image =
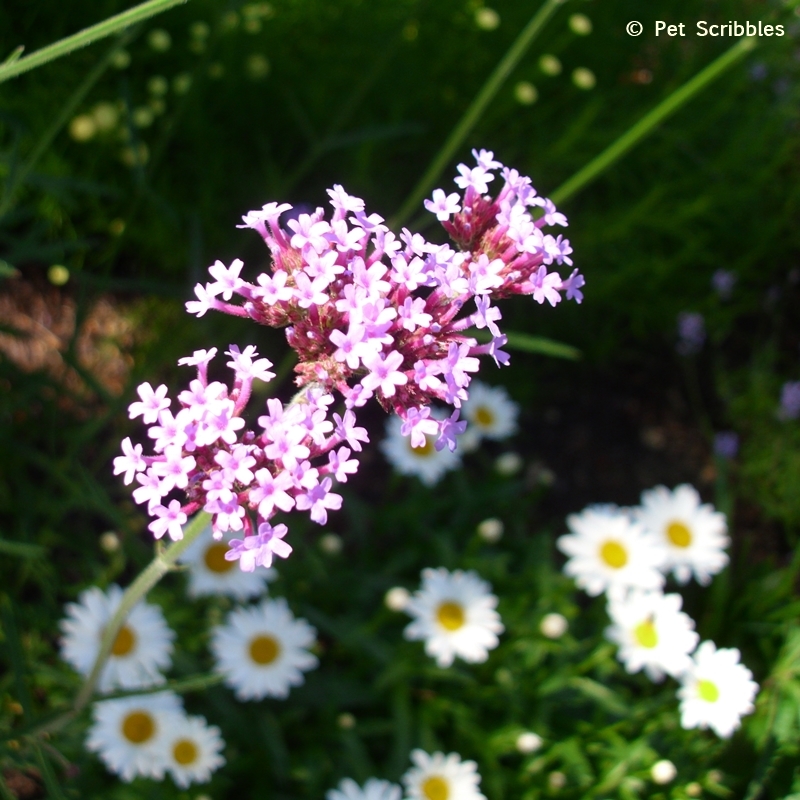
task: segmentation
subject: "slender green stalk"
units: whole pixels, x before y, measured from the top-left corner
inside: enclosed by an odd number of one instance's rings
[[[81,688],[73,704],[71,711],[56,720],[48,727],[52,730],[60,727],[81,711],[89,702],[105,665],[111,654],[113,645],[122,626],[131,610],[147,593],[174,565],[177,559],[207,526],[212,516],[206,512],[198,512],[183,530],[183,538],[158,554],[124,593],[120,604],[104,631],[99,651],[91,671]]]
[[[36,146],[19,171],[11,176],[5,189],[0,207],[0,219],[4,216],[11,207],[16,190],[23,184],[40,159],[49,148],[58,134],[71,118],[82,101],[104,73],[110,64],[114,53],[121,47],[125,45],[131,36],[131,33],[125,35],[107,51],[105,55],[92,69],[86,77],[68,99],[56,118],[46,130],[38,142]]]
[[[558,204],[572,196],[604,171],[653,130],[666,118],[684,105],[709,84],[756,47],[757,37],[744,37],[694,77],[670,95],[600,154],[554,191],[550,196],[554,203]]]
[[[405,223],[435,183],[455,153],[462,144],[507,79],[551,16],[567,0],[546,0],[521,32],[499,63],[453,130],[391,223],[391,227],[396,227]]]
[[[29,55],[0,65],[0,83],[61,57],[104,38],[119,32],[128,27],[160,13],[174,6],[187,2],[189,0],[148,0],[148,1],[56,42]]]

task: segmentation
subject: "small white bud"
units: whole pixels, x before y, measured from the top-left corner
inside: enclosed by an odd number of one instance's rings
[[[356,718],[352,714],[348,712],[344,712],[339,715],[337,719],[337,723],[340,728],[344,730],[349,730],[355,727],[356,723]]]
[[[336,555],[341,552],[343,545],[342,539],[336,533],[327,533],[322,536],[319,541],[319,545],[321,550],[328,555]]]
[[[385,605],[391,610],[397,612],[401,612],[405,610],[410,598],[410,593],[406,588],[398,586],[388,590],[384,598]]]
[[[100,536],[100,546],[103,551],[110,554],[119,550],[120,546],[120,540],[117,534],[112,531],[107,531]]]
[[[552,639],[557,639],[564,635],[568,629],[568,621],[564,616],[558,613],[549,613],[542,618],[540,625],[540,631],[546,637]]]
[[[505,477],[511,476],[519,472],[523,464],[522,458],[518,453],[512,452],[508,452],[499,456],[495,462],[495,470],[501,475]]]
[[[542,747],[543,741],[541,737],[535,733],[528,731],[522,733],[517,737],[515,745],[517,750],[521,753],[528,754],[538,751]]]
[[[566,776],[563,772],[555,771],[548,775],[548,784],[551,790],[561,790],[566,784]]]
[[[484,540],[489,543],[496,543],[502,537],[504,530],[504,526],[502,521],[496,518],[487,518],[480,523],[477,527],[477,534]]]
[[[669,783],[674,780],[677,775],[677,770],[674,764],[669,760],[664,759],[657,762],[653,765],[650,772],[653,782],[657,784],[662,785]]]

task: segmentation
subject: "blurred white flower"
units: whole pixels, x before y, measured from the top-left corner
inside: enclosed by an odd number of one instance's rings
[[[662,485],[643,492],[641,506],[632,509],[633,516],[645,529],[653,542],[666,549],[667,559],[664,565],[665,572],[671,570],[679,583],[687,583],[693,574],[702,585],[708,585],[713,575],[721,571],[729,561],[725,549],[729,543],[725,514],[715,511],[711,504],[702,504],[698,491],[688,484],[682,484],[671,491]]]
[[[401,787],[384,780],[369,778],[362,788],[353,779],[345,778],[339,784],[337,788],[329,790],[325,796],[326,800],[400,800],[402,793]]]
[[[141,602],[133,608],[117,634],[108,660],[101,674],[98,686],[101,693],[116,688],[139,688],[164,683],[162,672],[170,667],[174,632],[167,626],[162,611],[158,606]],[[80,594],[78,602],[66,604],[66,618],[61,621],[61,657],[83,676],[90,673],[100,648],[101,639],[107,626],[120,604],[124,592],[118,585],[111,585],[105,593],[97,587],[91,587]]]
[[[566,520],[571,533],[558,538],[557,547],[570,558],[564,568],[565,573],[575,579],[577,586],[593,596],[606,591],[610,597],[624,596],[628,589],[657,590],[663,586],[664,578],[660,571],[666,558],[665,548],[645,532],[641,526],[633,522],[624,510],[605,506],[597,508],[589,507],[579,514],[570,515]]]
[[[487,800],[479,790],[480,776],[477,772],[477,764],[473,761],[462,761],[460,756],[454,752],[446,755],[437,751],[431,756],[418,748],[411,752],[411,759],[414,764],[403,776],[402,780],[406,788],[405,796],[407,800]]]
[[[617,598],[609,601],[608,612],[613,624],[606,631],[606,637],[619,646],[618,657],[630,674],[643,669],[652,681],[661,681],[666,673],[673,677],[678,677],[692,667],[690,654],[697,645],[700,636],[694,631],[695,623],[687,614],[681,611],[682,599],[678,594],[663,595],[659,592],[647,592],[633,591],[625,598]]]
[[[221,540],[214,540],[210,524],[189,546],[179,558],[180,562],[188,566],[188,594],[192,597],[215,595],[224,595],[239,600],[246,600],[263,594],[266,590],[266,584],[278,576],[273,568],[263,568],[248,572],[241,570],[236,561],[226,560],[225,555],[229,549],[228,542],[237,535],[233,532],[225,533]]]
[[[437,451],[434,446],[435,436],[425,435],[426,443],[421,447],[412,447],[411,438],[401,434],[402,420],[394,414],[386,423],[387,436],[380,444],[381,450],[394,469],[401,474],[417,476],[423,483],[429,486],[436,484],[447,471],[457,468],[461,463],[459,455],[445,447]]]
[[[167,733],[177,716],[183,713],[179,697],[170,691],[153,694],[98,702],[92,706],[93,723],[89,730],[86,745],[87,749],[98,754],[109,770],[128,782],[132,781],[136,775],[162,779],[167,767]]]
[[[315,668],[319,661],[307,649],[315,642],[316,630],[304,620],[294,618],[284,598],[265,600],[256,606],[237,609],[230,613],[226,624],[213,630],[211,648],[216,660],[215,670],[225,676],[225,683],[234,690],[238,700],[259,700],[266,696],[286,698],[291,687],[301,685],[304,681],[303,672]]]
[[[226,762],[221,754],[224,744],[217,726],[209,726],[202,716],[186,716],[182,714],[172,716],[169,720],[165,737],[167,768],[178,786],[185,789],[192,783],[202,783],[210,780],[211,774]]]
[[[568,629],[568,622],[565,616],[558,613],[548,613],[542,619],[540,623],[540,631],[546,637],[552,639],[557,639],[564,635]]]
[[[759,687],[752,679],[752,672],[740,662],[740,652],[737,648],[717,649],[713,642],[707,641],[702,643],[695,654],[691,670],[682,678],[682,687],[677,691],[680,702],[681,725],[685,728],[710,728],[720,737],[728,739],[739,726],[741,717],[754,711],[754,700]]]
[[[404,611],[414,618],[403,633],[408,640],[425,640],[425,652],[435,659],[439,667],[450,667],[456,656],[470,663],[485,662],[489,651],[498,645],[498,634],[503,633],[504,627],[496,610],[497,597],[491,593],[490,586],[473,571],[465,572],[458,570],[451,573],[443,568],[435,569],[427,568],[422,571],[422,586],[407,603]]]

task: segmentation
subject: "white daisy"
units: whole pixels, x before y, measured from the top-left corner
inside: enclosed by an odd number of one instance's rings
[[[236,533],[229,532],[220,540],[214,540],[210,524],[187,549],[179,560],[188,566],[188,592],[191,597],[211,595],[226,595],[238,600],[245,600],[264,594],[266,583],[278,576],[275,570],[271,568],[246,572],[240,569],[236,561],[225,560],[225,554],[229,549],[228,543],[232,538],[236,538]]]
[[[665,559],[664,548],[649,537],[641,526],[631,521],[624,509],[613,512],[606,506],[600,510],[590,507],[579,514],[569,515],[566,522],[572,533],[557,538],[557,547],[570,558],[564,568],[565,573],[575,579],[577,586],[594,596],[606,591],[612,596],[623,596],[628,589],[657,590],[663,586],[664,578],[660,571]]]
[[[221,752],[225,745],[216,726],[209,726],[202,716],[187,716],[182,714],[173,716],[165,736],[165,751],[168,770],[178,786],[185,789],[193,782],[208,782],[213,772],[226,762]]]
[[[166,748],[166,735],[176,716],[182,714],[181,702],[178,696],[171,692],[160,693],[96,702],[92,709],[94,721],[89,731],[86,744],[87,749],[97,753],[109,770],[129,782],[138,775],[161,780],[167,767]]]
[[[682,599],[678,594],[663,595],[659,592],[633,591],[625,598],[616,598],[609,601],[608,613],[614,624],[606,630],[606,636],[620,647],[618,657],[630,674],[643,669],[652,681],[661,681],[665,673],[677,678],[693,666],[690,654],[695,648],[699,640],[698,634],[694,631],[695,623],[687,614],[681,611]]]
[[[405,628],[404,635],[408,640],[425,640],[425,652],[436,660],[439,667],[449,667],[457,656],[470,663],[485,662],[489,651],[498,645],[498,635],[505,629],[495,608],[499,599],[491,593],[491,587],[474,572],[457,570],[452,573],[443,568],[435,569],[427,568],[422,571],[422,586],[407,602],[404,611],[415,619]]]
[[[477,772],[477,764],[473,761],[462,761],[459,755],[453,752],[445,756],[441,751],[430,755],[419,749],[414,749],[411,754],[411,759],[414,765],[401,777],[406,789],[405,796],[407,800],[487,800],[479,790],[480,776]]]
[[[402,420],[394,414],[387,422],[387,436],[380,444],[382,451],[395,470],[404,475],[416,475],[425,484],[431,486],[438,482],[445,473],[460,466],[460,456],[446,447],[436,451],[435,446],[436,436],[426,435],[426,445],[416,448],[411,446],[411,438],[401,434]]]
[[[702,504],[698,492],[690,485],[684,483],[670,492],[664,485],[642,492],[642,505],[632,510],[636,518],[656,540],[664,545],[667,551],[667,560],[664,567],[665,571],[672,570],[679,583],[687,583],[693,573],[701,585],[707,585],[713,575],[721,571],[728,563],[728,557],[724,550],[729,543],[725,514],[714,510],[710,504]]]
[[[714,642],[706,641],[696,651],[690,671],[682,679],[682,687],[677,691],[680,701],[681,725],[685,728],[711,728],[719,737],[728,738],[739,726],[741,717],[754,711],[754,700],[759,687],[752,679],[752,672],[740,662],[740,651],[735,648],[717,650]]]
[[[213,630],[211,647],[216,658],[216,670],[225,676],[225,683],[232,688],[240,700],[261,699],[267,696],[282,698],[288,697],[290,687],[301,685],[304,680],[302,673],[317,666],[318,659],[306,649],[315,642],[316,630],[303,619],[295,619],[283,597],[272,600],[264,600],[258,606],[236,609],[228,617],[227,624]]]
[[[160,607],[140,602],[133,608],[117,636],[107,663],[101,674],[98,689],[104,692],[116,687],[137,688],[159,684],[165,682],[160,670],[169,669],[174,633],[167,625]],[[97,587],[91,587],[80,594],[79,602],[66,604],[67,617],[60,622],[61,637],[61,657],[83,675],[88,675],[98,654],[104,630],[121,602],[123,591],[118,585],[111,585],[105,593]]]
[[[517,430],[518,405],[512,401],[503,386],[493,387],[473,379],[469,387],[469,399],[462,404],[462,416],[468,423],[466,431],[459,439],[459,446],[466,452],[474,450],[482,438],[497,440],[507,438]]]
[[[338,788],[329,790],[326,794],[326,800],[400,800],[402,793],[401,787],[384,780],[369,777],[362,789],[353,779],[345,778],[339,784]]]

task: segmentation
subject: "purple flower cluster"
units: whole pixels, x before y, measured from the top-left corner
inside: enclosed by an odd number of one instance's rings
[[[787,382],[782,386],[780,404],[778,415],[783,420],[791,420],[800,418],[800,380],[793,382]]]
[[[351,456],[368,437],[356,424],[355,411],[374,396],[385,410],[397,413],[403,421],[402,431],[416,447],[432,435],[437,449],[454,448],[467,423],[458,417],[480,355],[490,355],[498,366],[509,362],[502,348],[508,339],[497,326],[502,314],[493,301],[517,294],[531,295],[536,302],[557,305],[564,295],[581,303],[584,279],[575,269],[564,281],[551,265],[572,265],[569,240],[542,232],[546,226],[567,224],[550,200],[538,196],[529,179],[495,161],[492,153],[481,149],[472,168],[459,164],[456,182],[463,194],[435,190],[424,206],[438,218],[458,249],[430,242],[406,229],[397,238],[376,214],[366,214],[363,200],[347,194],[339,184],[328,191],[333,212],[328,220],[322,208],[280,224],[289,204],[270,203],[243,216],[243,226],[257,230],[271,251],[272,267],[251,283],[241,277],[243,263],[237,259],[228,267],[218,261],[209,270],[213,281],[195,286],[196,299],[186,304],[188,312],[201,316],[212,309],[286,329],[287,340],[298,356],[296,382],[302,391],[289,406],[271,398],[257,431],[247,430],[242,415],[254,379],[271,380],[270,361],[257,358],[254,348],[227,350],[235,377],[232,389],[207,379],[208,363],[216,351],[200,351],[178,363],[197,366],[198,376],[178,398],[181,408],[173,418],[166,387],[139,386],[140,401],[130,405],[130,418],[142,415],[157,454],[148,457],[127,438],[114,470],[139,483],[133,499],[148,505],[153,535],[179,538],[187,516],[202,508],[212,514],[215,533],[243,530],[246,537],[231,550],[232,559],[246,555],[248,566],[269,562],[273,554],[285,557],[291,549],[268,521],[279,510],[308,510],[312,520],[324,525],[328,509],[339,509],[342,497],[331,492],[333,479],[344,481],[359,465]],[[336,390],[344,397],[346,411],[327,419]],[[488,329],[492,339],[483,345],[467,333],[471,329]],[[504,182],[495,198],[487,194],[498,170]],[[448,403],[454,410],[439,420],[432,403]],[[186,493],[186,504],[167,497],[176,489]]]

